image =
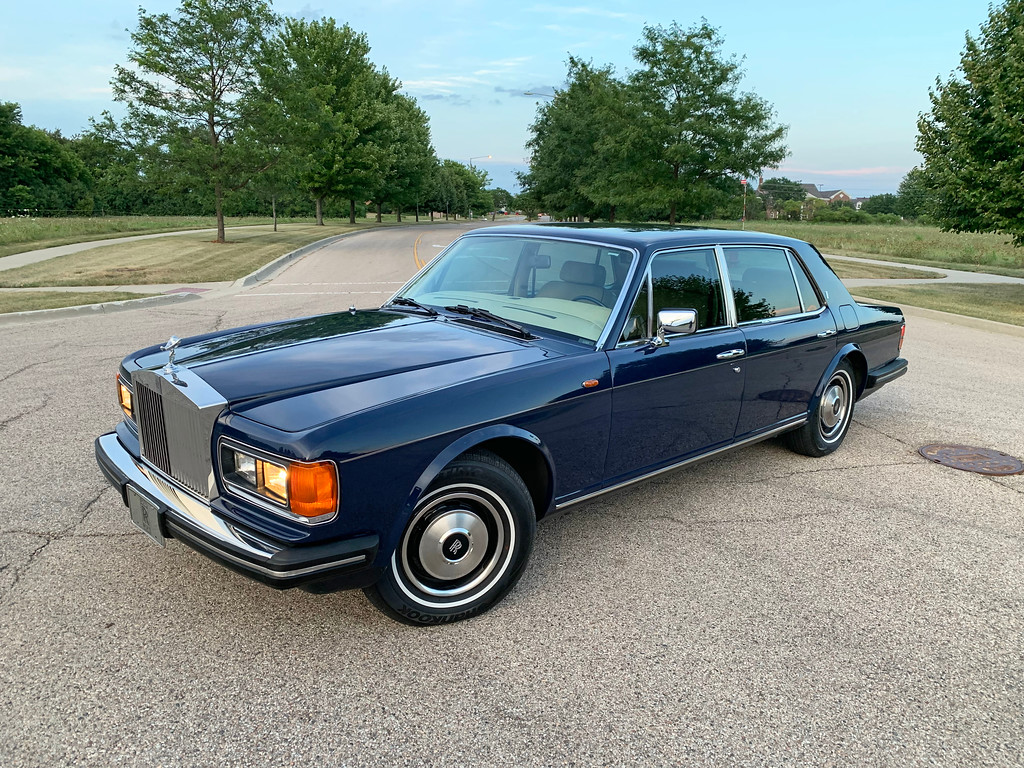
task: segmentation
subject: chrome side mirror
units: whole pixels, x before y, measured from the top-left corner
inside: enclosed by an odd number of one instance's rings
[[[656,346],[663,346],[668,343],[665,338],[666,334],[692,335],[697,329],[697,312],[693,309],[667,309],[658,312],[657,321],[658,328],[656,337],[651,341]]]

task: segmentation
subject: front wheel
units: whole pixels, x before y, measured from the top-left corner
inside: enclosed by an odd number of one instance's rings
[[[833,452],[840,446],[849,428],[852,418],[856,396],[856,381],[854,371],[844,359],[830,377],[814,410],[810,415],[808,421],[801,428],[785,434],[783,438],[788,447],[795,452],[812,457],[820,457]]]
[[[375,606],[396,620],[415,625],[446,623],[475,616],[497,603],[517,583],[531,552],[537,520],[526,484],[508,463],[493,454],[481,451],[462,455],[442,471],[417,504],[381,580],[363,591]]]

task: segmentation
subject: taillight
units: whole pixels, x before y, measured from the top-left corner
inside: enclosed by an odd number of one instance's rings
[[[904,322],[901,326],[899,341],[898,350],[901,351],[904,340],[906,326]]]

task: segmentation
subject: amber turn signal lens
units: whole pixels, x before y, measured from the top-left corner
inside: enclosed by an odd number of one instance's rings
[[[292,464],[288,471],[288,499],[291,512],[306,517],[318,517],[334,513],[338,506],[339,493],[337,473],[334,464],[330,462],[319,462],[311,464]]]
[[[133,418],[133,412],[132,391],[121,382],[120,374],[118,373],[116,378],[117,382],[118,396],[119,403],[124,413],[129,419]]]

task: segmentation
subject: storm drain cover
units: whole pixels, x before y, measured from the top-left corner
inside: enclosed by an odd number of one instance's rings
[[[1024,462],[1010,455],[990,449],[961,445],[939,444],[932,444],[919,447],[919,453],[928,460],[950,467],[987,475],[1012,475],[1024,472]]]

